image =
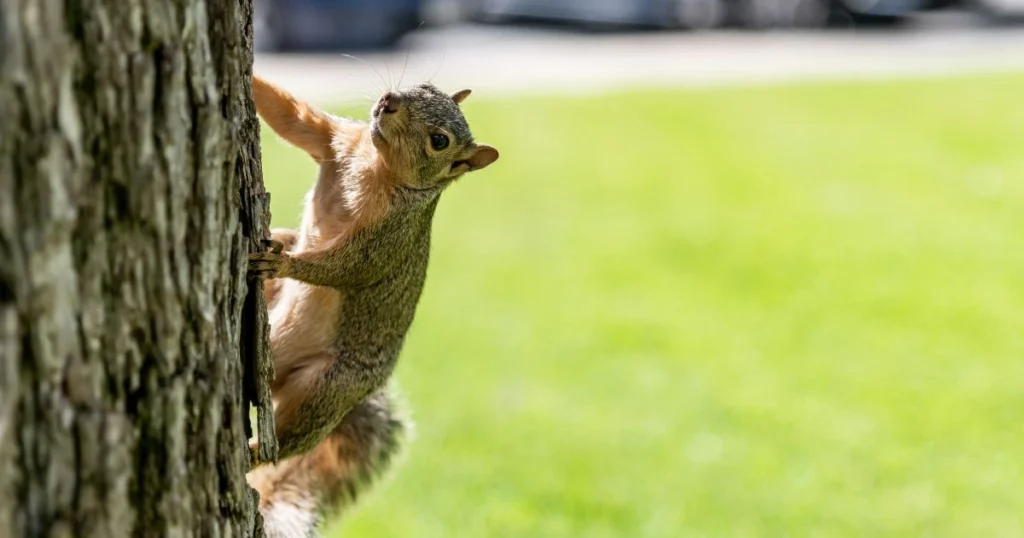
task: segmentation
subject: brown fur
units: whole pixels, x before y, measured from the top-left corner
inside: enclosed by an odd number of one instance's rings
[[[250,478],[267,503],[281,502],[288,482],[319,501],[344,497],[331,489],[358,482],[352,476],[372,476],[369,443],[393,448],[398,443],[375,434],[394,436],[401,427],[384,427],[394,419],[381,392],[396,363],[423,288],[429,253],[431,221],[442,190],[466,172],[486,167],[499,157],[495,149],[475,142],[457,104],[469,94],[467,90],[450,97],[429,84],[385,94],[373,108],[370,123],[334,117],[301,102],[279,88],[254,75],[253,86],[258,112],[278,135],[310,154],[321,165],[317,182],[309,195],[299,231],[275,230],[274,236],[286,249],[250,255],[250,270],[271,279],[266,292],[270,309],[271,343],[276,375],[272,388],[281,458],[291,458],[271,468],[257,469]],[[255,439],[251,444],[254,455],[258,453]]]

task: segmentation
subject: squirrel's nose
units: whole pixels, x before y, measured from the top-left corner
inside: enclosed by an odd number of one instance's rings
[[[398,95],[392,92],[387,92],[381,97],[380,104],[380,110],[384,113],[391,114],[396,113],[399,109],[400,99]]]

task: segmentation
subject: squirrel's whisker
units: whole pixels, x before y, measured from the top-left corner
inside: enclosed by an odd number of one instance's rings
[[[384,87],[378,92],[382,94],[389,90],[387,88],[388,85],[386,81],[379,71],[366,61],[353,55],[344,53],[340,56],[347,58],[355,60],[361,63],[373,72]]]

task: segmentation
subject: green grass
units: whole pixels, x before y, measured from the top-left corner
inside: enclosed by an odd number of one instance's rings
[[[421,537],[1012,537],[1024,532],[1024,75],[905,82],[824,84],[728,90],[635,92],[596,97],[489,100],[477,94],[464,105],[476,136],[503,151],[494,168],[468,176],[445,194],[436,219],[433,255],[427,285],[398,373],[416,418],[418,434],[394,476],[369,496],[354,516],[332,527],[330,537]],[[313,165],[304,155],[265,135],[265,169],[276,226],[297,224],[301,198],[313,179]]]

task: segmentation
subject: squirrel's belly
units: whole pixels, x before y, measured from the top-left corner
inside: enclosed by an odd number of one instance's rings
[[[342,299],[340,292],[332,289],[307,285],[293,280],[286,280],[280,299],[269,313],[270,329],[270,345],[277,371],[289,371],[301,365],[303,361],[320,359],[331,354],[338,337],[338,324],[336,320],[341,309]]]

